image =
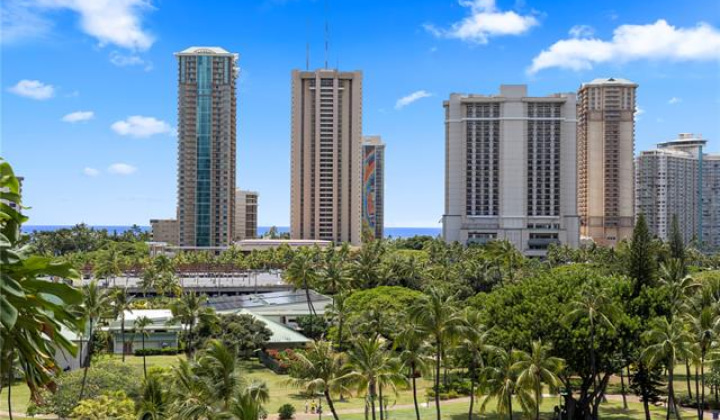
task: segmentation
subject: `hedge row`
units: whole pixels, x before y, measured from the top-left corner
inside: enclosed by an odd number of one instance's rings
[[[180,353],[181,349],[174,347],[167,347],[162,349],[156,348],[136,349],[135,348],[134,353],[135,356],[141,356],[146,355],[144,356],[163,355],[174,355]]]

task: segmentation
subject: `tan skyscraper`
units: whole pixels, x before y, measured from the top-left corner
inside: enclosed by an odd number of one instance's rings
[[[362,71],[346,72],[329,69],[321,69],[314,71],[292,71],[292,82],[291,237],[295,239],[313,239],[356,244],[361,243],[362,221],[362,201],[361,190],[362,168]]]
[[[622,240],[631,236],[634,222],[634,115],[636,107],[636,89],[638,85],[628,80],[609,78],[594,80],[581,86],[578,93],[577,109],[578,125],[578,208],[581,221],[581,236],[592,238],[597,244],[613,246]]]
[[[234,235],[236,169],[236,86],[238,54],[232,53],[218,47],[192,47],[175,54],[178,60],[178,199],[177,213],[179,246],[212,247],[229,245]]]
[[[238,241],[248,239],[255,239],[257,236],[258,199],[258,193],[254,191],[246,191],[238,188],[236,192],[235,219],[235,240]]]

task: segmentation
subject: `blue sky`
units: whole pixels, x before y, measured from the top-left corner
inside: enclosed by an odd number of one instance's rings
[[[717,0],[669,1],[575,1],[335,0],[194,1],[186,0],[2,0],[1,153],[25,179],[25,204],[30,206],[31,224],[147,224],[150,218],[174,217],[176,189],[176,64],[173,53],[192,45],[219,46],[240,54],[241,73],[238,95],[238,186],[260,192],[259,224],[285,226],[289,223],[290,71],[305,66],[305,43],[310,42],[311,68],[323,66],[323,28],[326,15],[330,25],[329,65],[364,72],[363,132],[381,135],[386,143],[386,226],[437,226],[443,210],[444,132],[442,101],[452,92],[495,93],[501,83],[527,83],[532,96],[576,90],[583,81],[609,76],[628,78],[638,83],[639,117],[636,130],[636,150],[647,149],[682,132],[703,133],[711,151],[720,152],[720,6]]]

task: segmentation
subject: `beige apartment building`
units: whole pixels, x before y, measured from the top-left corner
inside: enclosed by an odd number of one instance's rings
[[[360,244],[362,229],[362,199],[361,188],[362,166],[362,71],[346,72],[330,69],[321,69],[314,71],[293,70],[292,75],[291,169],[291,238],[296,239],[329,240],[336,243],[345,242]]]
[[[191,247],[216,247],[229,245],[235,234],[236,136],[236,81],[238,74],[238,55],[217,47],[192,47],[175,54],[178,61],[178,198],[177,214],[179,245]]]
[[[258,193],[253,191],[246,191],[238,188],[235,195],[236,202],[235,207],[235,232],[234,240],[238,241],[257,238]]]
[[[178,221],[175,219],[150,219],[153,242],[162,242],[177,246],[179,242],[179,230]]]
[[[495,240],[507,240],[527,256],[544,256],[550,244],[564,244],[574,247],[579,246],[579,219],[577,214],[576,151],[576,97],[574,93],[557,94],[541,97],[529,97],[526,85],[501,85],[499,95],[479,95],[451,94],[449,100],[444,102],[446,124],[445,197],[445,213],[442,220],[444,241],[468,244],[482,244]]]
[[[384,179],[385,169],[384,167],[385,145],[380,136],[363,136],[363,164],[362,187],[362,211],[363,229],[374,238],[380,239],[384,237]]]
[[[695,245],[705,250],[720,250],[720,154],[711,154],[703,152],[708,141],[701,136],[688,133],[680,133],[676,139],[658,144],[656,150],[642,151],[636,159],[636,214],[644,214],[651,232],[664,240],[668,240],[671,233],[673,219],[677,218],[680,230],[686,243]]]
[[[583,84],[578,92],[577,106],[578,126],[577,132],[578,150],[578,207],[581,225],[581,236],[588,238],[601,245],[613,246],[632,235],[634,220],[634,137],[637,84],[624,79],[606,78]]]

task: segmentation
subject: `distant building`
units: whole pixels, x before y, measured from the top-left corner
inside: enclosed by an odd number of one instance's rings
[[[598,244],[612,246],[631,236],[634,225],[634,137],[637,84],[624,79],[607,78],[594,80],[581,86],[578,92],[577,106],[578,182],[578,207],[581,224],[581,235],[590,238]]]
[[[702,152],[708,140],[688,133],[681,133],[677,139],[658,144],[657,149],[640,153],[636,160],[636,214],[644,214],[651,232],[664,240],[669,240],[673,217],[677,217],[680,229],[686,243],[694,241],[707,247],[716,249],[720,247],[720,155],[712,155]]]
[[[443,237],[447,242],[476,243],[482,244],[494,240],[508,239],[519,250],[529,256],[545,256],[549,244],[560,243],[575,247],[579,245],[579,222],[577,213],[576,154],[576,101],[574,93],[552,95],[544,97],[528,97],[526,85],[502,85],[497,96],[452,94],[449,100],[444,102],[446,127],[445,192],[445,213],[443,217]]]
[[[207,306],[212,307],[219,314],[235,313],[242,310],[246,310],[258,315],[262,315],[271,321],[297,328],[297,318],[311,314],[305,290],[293,290],[249,295],[212,297],[208,301]],[[309,294],[312,308],[315,314],[321,317],[325,314],[325,310],[333,302],[332,298],[321,294],[313,290],[309,290]]]
[[[258,193],[253,191],[246,191],[238,188],[235,194],[235,229],[234,240],[239,241],[247,239],[255,239],[257,236],[258,199]]]
[[[150,221],[152,233],[152,238],[154,242],[162,242],[174,245],[179,245],[179,225],[177,220],[173,219],[151,219]]]
[[[228,246],[234,238],[235,228],[236,145],[236,86],[238,54],[232,53],[218,47],[191,47],[176,54],[178,62],[178,199],[177,213],[179,244],[183,246],[204,247]]]
[[[363,229],[365,229],[376,238],[383,238],[384,234],[384,178],[385,170],[384,165],[385,145],[382,141],[380,136],[363,136],[363,145],[362,211]]]
[[[362,163],[362,75],[361,71],[345,72],[328,69],[321,69],[316,71],[305,71],[293,70],[292,75],[292,132],[291,185],[291,238],[296,239],[313,239],[356,244],[361,243],[362,223],[362,195],[361,191]]]

